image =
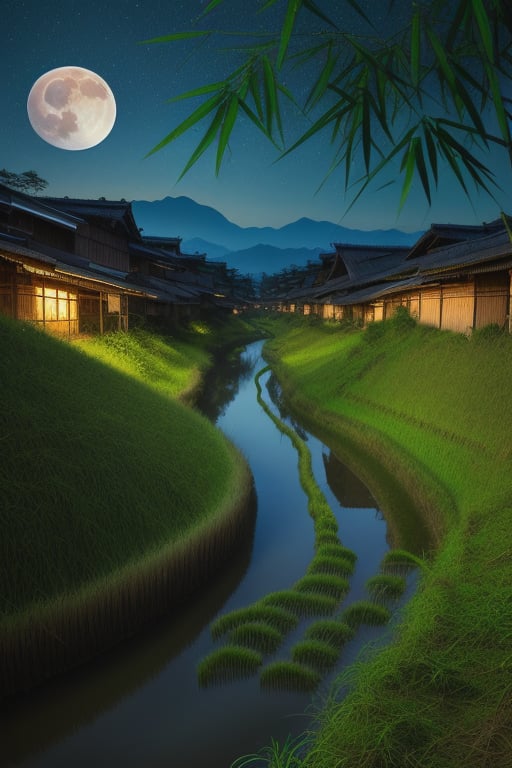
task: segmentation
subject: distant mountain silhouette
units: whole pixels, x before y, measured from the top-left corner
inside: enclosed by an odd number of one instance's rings
[[[226,256],[232,253],[225,246],[210,242],[196,236],[195,238],[183,240],[181,244],[181,249],[183,253],[190,254],[207,254],[208,260],[226,260]]]
[[[268,274],[273,274],[293,265],[298,266],[305,266],[309,261],[318,262],[318,257],[323,249],[293,248],[279,248],[269,245],[259,244],[250,248],[228,253],[225,259],[230,267],[237,268],[241,274],[260,274],[264,272]]]
[[[169,197],[155,201],[133,201],[132,206],[137,225],[143,228],[143,235],[181,237],[183,252],[206,252],[208,258],[226,260],[230,266],[239,268],[243,272],[254,271],[249,266],[255,259],[262,264],[271,259],[283,265],[256,271],[276,271],[290,264],[305,264],[309,258],[315,258],[317,253],[332,250],[332,242],[339,242],[364,245],[412,245],[423,232],[406,233],[396,229],[367,231],[347,228],[328,221],[316,221],[304,217],[280,228],[264,227],[241,227],[230,221],[215,209],[198,203],[187,197]],[[263,246],[271,246],[275,249],[287,250],[288,254],[280,254],[262,250]],[[309,250],[317,252],[311,255],[303,251]]]

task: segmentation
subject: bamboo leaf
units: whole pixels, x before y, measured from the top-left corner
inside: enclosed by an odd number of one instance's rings
[[[171,42],[207,36],[212,35],[212,31],[190,31],[188,32],[172,33],[172,34],[161,36],[155,38],[139,41],[138,42],[139,45],[156,43]]]
[[[423,125],[423,131],[429,159],[429,162],[436,187],[438,183],[438,157],[436,148],[429,124],[424,122]]]
[[[361,16],[371,27],[376,28],[372,22],[363,10],[360,5],[356,0],[347,0],[348,4],[355,10],[357,14]]]
[[[288,0],[288,5],[282,29],[279,50],[278,52],[276,66],[279,71],[282,68],[293,30],[298,12],[302,4],[302,0]]]
[[[429,205],[431,205],[431,201],[430,184],[421,140],[418,137],[414,147],[415,159],[416,167],[418,171],[425,195],[428,201]]]
[[[183,170],[178,178],[178,182],[198,160],[211,145],[216,137],[225,115],[226,111],[226,104],[222,103],[218,108],[211,122],[202,139],[190,157]]]
[[[265,125],[262,121],[250,108],[245,101],[240,101],[239,106],[245,113],[253,123],[272,143],[278,150],[279,148],[272,136],[267,130]]]
[[[371,133],[371,121],[369,101],[367,93],[364,93],[362,98],[361,109],[362,134],[363,150],[366,172],[369,172],[371,157],[371,148],[372,144]]]
[[[149,152],[146,156],[147,157],[159,151],[164,147],[187,131],[211,112],[223,102],[225,98],[224,93],[216,93],[218,94],[202,104],[190,115],[183,121]]]
[[[492,39],[492,35],[487,14],[482,0],[471,0],[473,10],[480,35],[481,40],[489,62],[494,62],[494,48]]]
[[[209,93],[214,92],[226,87],[226,81],[220,81],[208,85],[196,88],[184,93],[178,95],[168,100],[168,103],[173,103],[182,100],[208,94]]]
[[[201,15],[202,16],[203,16],[207,14],[224,1],[222,0],[211,0],[211,1],[204,10]]]
[[[282,141],[283,139],[283,134],[278,97],[278,91],[274,72],[270,61],[268,57],[264,55],[263,60],[264,88],[266,113],[266,123],[268,132],[272,133],[273,122],[275,121]]]
[[[305,104],[305,109],[311,108],[316,105],[326,92],[337,58],[332,55],[332,46],[330,43],[327,50],[327,59],[325,65],[321,71],[309,94]]]
[[[449,86],[453,93],[454,91],[455,93],[456,83],[455,75],[451,67],[441,42],[435,30],[429,25],[427,27],[427,34],[441,71]]]
[[[239,101],[237,95],[233,94],[227,103],[220,132],[217,149],[216,166],[216,175],[218,175],[221,167],[223,157],[231,134],[235,123],[238,112]]]
[[[256,71],[253,70],[250,77],[249,84],[250,91],[257,111],[258,117],[263,121],[263,108],[260,96],[258,77]]]
[[[337,30],[339,29],[336,23],[321,10],[316,4],[313,0],[303,0],[303,4],[305,8],[318,17]]]
[[[405,176],[399,204],[399,212],[402,210],[407,198],[409,194],[416,165],[416,147],[419,141],[419,137],[413,137],[411,140],[409,145],[406,150],[402,163],[402,170],[405,166]]]

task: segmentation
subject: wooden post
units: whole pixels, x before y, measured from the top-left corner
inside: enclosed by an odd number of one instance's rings
[[[104,331],[103,309],[103,295],[101,291],[99,291],[99,315],[100,331],[100,335],[103,335]]]

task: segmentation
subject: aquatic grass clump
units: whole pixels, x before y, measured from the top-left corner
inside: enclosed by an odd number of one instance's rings
[[[236,645],[248,647],[260,653],[265,654],[274,653],[279,647],[283,640],[283,633],[265,623],[259,622],[252,622],[238,626],[229,633],[229,641]]]
[[[403,577],[389,574],[379,574],[368,579],[365,586],[374,599],[391,599],[400,597],[404,592],[406,588],[406,581]]]
[[[329,514],[323,514],[319,516],[315,521],[315,534],[328,533],[332,533],[337,534],[339,529],[338,523],[333,513]]]
[[[330,644],[321,640],[308,638],[298,642],[292,649],[292,658],[294,662],[307,665],[320,672],[330,668],[337,663],[339,656],[339,649],[337,649]]]
[[[312,560],[307,570],[307,574],[330,574],[340,576],[342,577],[351,575],[353,573],[354,567],[353,563],[343,557],[338,557],[330,555],[320,555],[316,554]]]
[[[296,662],[290,661],[275,661],[266,666],[261,672],[260,677],[260,683],[262,688],[267,689],[274,689],[287,691],[312,692],[317,688],[321,680],[321,676],[318,672],[312,668]]]
[[[234,610],[226,614],[219,616],[211,625],[210,629],[213,639],[217,639],[241,625],[252,622],[264,623],[283,633],[287,633],[296,627],[298,623],[298,619],[296,615],[285,608],[277,605],[265,604],[261,600],[253,605]]]
[[[316,533],[315,539],[315,543],[316,549],[324,545],[335,545],[340,543],[338,535],[332,531],[326,530]]]
[[[391,616],[390,611],[385,607],[370,601],[361,600],[354,603],[347,607],[343,613],[343,620],[352,627],[356,627],[362,624],[375,625],[381,625],[387,623]]]
[[[228,645],[213,651],[199,663],[197,670],[199,684],[204,687],[214,684],[249,676],[255,673],[262,664],[262,655],[254,650],[243,646],[233,645]]]
[[[327,615],[333,613],[337,606],[337,600],[326,595],[308,593],[291,589],[274,592],[266,596],[262,600],[263,605],[282,608],[294,614],[299,617],[307,617],[317,615]]]
[[[349,561],[354,564],[357,560],[357,554],[352,550],[339,543],[327,543],[318,547],[316,554],[319,555],[324,555],[342,558]]]
[[[322,641],[336,648],[340,647],[354,636],[354,628],[345,622],[340,620],[328,620],[324,619],[312,623],[307,629],[305,635],[306,639],[313,639]]]
[[[419,557],[408,551],[403,549],[392,549],[385,553],[381,563],[382,567],[389,565],[402,565],[410,568],[421,567],[424,565],[424,561]]]
[[[348,593],[350,585],[348,579],[331,574],[308,574],[302,578],[295,584],[294,588],[300,592],[317,593],[328,595],[338,601]]]

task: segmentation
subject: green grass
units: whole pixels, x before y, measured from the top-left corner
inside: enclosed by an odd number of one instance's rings
[[[188,363],[183,344],[175,351],[170,340],[143,332],[71,343],[58,340],[31,327],[0,317],[0,374],[3,385],[1,416],[2,461],[0,468],[1,505],[0,510],[0,657],[16,659],[0,676],[6,691],[24,676],[22,685],[29,685],[31,673],[47,676],[56,667],[71,665],[75,646],[80,659],[133,630],[137,623],[165,609],[172,600],[181,600],[210,575],[240,536],[251,482],[246,464],[220,432],[207,419],[178,402],[175,395],[198,376],[198,360],[206,359],[191,347]],[[114,362],[122,357],[127,361],[123,370]],[[172,383],[163,387],[167,376]]]
[[[266,346],[266,354],[284,389],[287,405],[346,461],[369,486],[388,519],[392,546],[426,556],[417,593],[407,606],[396,640],[387,648],[349,669],[338,684],[349,691],[341,703],[334,698],[318,715],[318,728],[303,764],[307,768],[387,768],[406,765],[416,768],[488,768],[509,768],[512,751],[510,724],[512,717],[511,655],[512,629],[512,534],[510,502],[512,495],[512,401],[507,395],[512,377],[512,338],[507,335],[473,339],[424,327],[402,327],[390,320],[381,325],[377,334],[343,330],[293,317],[274,323],[275,339]],[[394,563],[382,565],[389,575],[405,567],[394,554]]]
[[[225,682],[255,674],[262,663],[262,655],[253,649],[237,645],[228,645],[213,651],[199,663],[197,672],[199,684],[204,687]]]

